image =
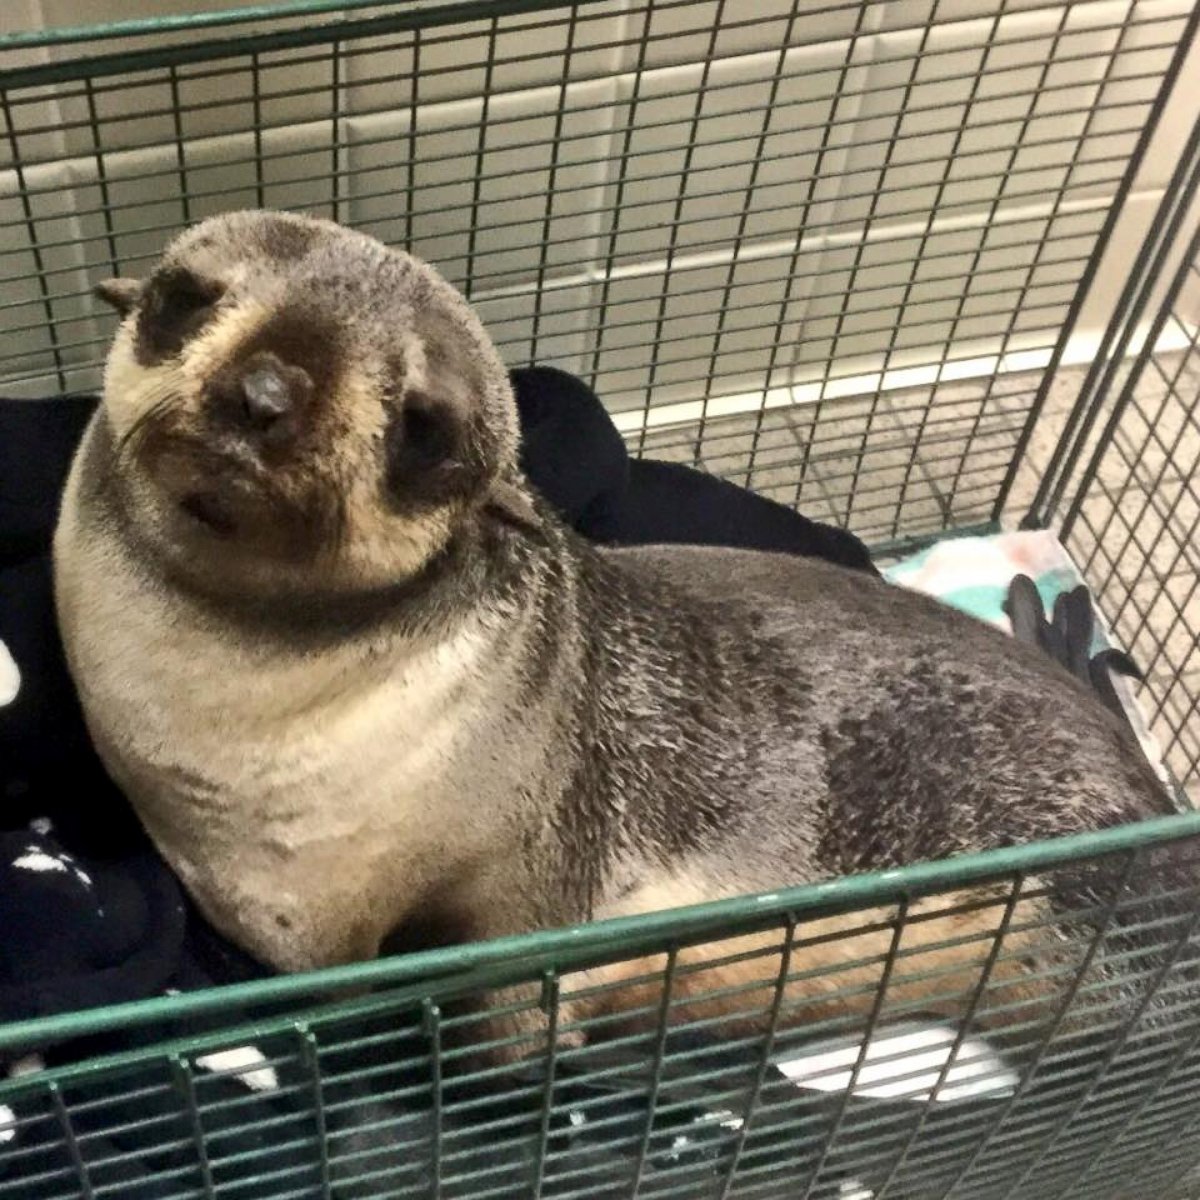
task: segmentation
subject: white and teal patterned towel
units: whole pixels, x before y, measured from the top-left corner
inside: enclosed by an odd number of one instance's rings
[[[1021,531],[978,537],[949,538],[884,569],[883,575],[894,584],[929,594],[948,604],[1011,633],[1013,628],[1004,608],[1012,579],[1020,573],[1034,582],[1046,612],[1052,612],[1056,598],[1084,583],[1080,572],[1053,533],[1046,531]],[[1169,782],[1159,747],[1135,698],[1131,681],[1114,675],[1112,683],[1147,756],[1165,782]],[[1117,646],[1101,614],[1096,610],[1090,654],[1095,655]]]

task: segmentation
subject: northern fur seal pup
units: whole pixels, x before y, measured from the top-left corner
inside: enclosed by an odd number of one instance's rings
[[[144,284],[114,280],[102,291],[125,314],[108,359],[103,402],[74,462],[56,540],[58,605],[70,663],[98,749],[207,917],[248,951],[287,971],[374,957],[395,931],[405,944],[478,938],[709,899],[1134,820],[1168,811],[1167,797],[1120,723],[1072,679],[1035,652],[928,599],[813,561],[717,550],[602,551],[579,541],[532,494],[517,470],[517,424],[504,366],[470,307],[434,270],[357,232],[297,216],[245,211],[208,220],[178,237]],[[908,943],[953,938],[949,958],[979,963],[999,912],[965,907],[908,928]],[[1029,950],[994,968],[998,975],[1037,974],[1057,951],[1029,935]],[[872,950],[815,939],[804,954],[809,969]],[[775,963],[761,958],[724,967],[728,982],[774,974]],[[1087,905],[1053,888],[1028,903],[1040,912]],[[675,994],[714,984],[710,974],[678,975]],[[575,1017],[617,1002],[600,995],[572,1002]],[[596,971],[596,978],[630,978],[637,963]],[[814,1007],[842,977],[810,985]]]

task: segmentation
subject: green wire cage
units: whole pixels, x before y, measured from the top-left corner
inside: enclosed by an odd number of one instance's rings
[[[939,537],[1017,525],[1053,529],[1085,575],[1117,637],[1148,674],[1140,698],[1172,774],[1193,801],[1200,786],[1200,95],[1199,6],[1183,0],[468,0],[307,0],[69,26],[57,0],[13,0],[1,14],[0,155],[0,390],[23,400],[96,389],[111,324],[90,298],[101,278],[141,272],[180,225],[229,208],[273,206],[332,216],[432,260],[474,301],[510,364],[555,363],[592,383],[634,451],[695,465],[857,531],[885,556]],[[671,912],[0,1027],[0,1200],[369,1197],[882,1200],[1172,1200],[1200,1196],[1200,896],[1165,892],[1155,854],[1200,855],[1200,815],[1185,813],[1138,827]],[[590,988],[588,968],[625,959],[650,1031],[632,1035],[604,1017],[571,1023],[567,1001]],[[485,992],[493,1008],[541,1007],[550,1036],[480,1066],[481,1028],[459,1002]],[[1087,868],[1097,879],[1091,906],[1048,925],[1033,903],[1059,880]],[[1014,995],[1008,970],[1033,938],[1053,939],[1060,949],[1035,998]],[[725,1017],[676,995],[680,977],[706,971]],[[799,1029],[787,1017],[799,987],[827,1000]]]

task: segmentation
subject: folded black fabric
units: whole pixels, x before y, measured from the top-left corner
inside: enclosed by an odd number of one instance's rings
[[[528,477],[578,531],[594,541],[617,546],[676,543],[730,546],[816,557],[869,573],[877,573],[864,544],[848,531],[812,520],[779,503],[689,466],[647,459],[630,459],[618,430],[594,393],[580,380],[555,368],[537,367],[513,371],[523,441],[522,463]]]
[[[30,558],[0,567],[0,640],[21,678],[14,698],[0,712],[0,828],[21,828],[36,818],[48,818],[65,847],[75,853],[101,856],[124,853],[146,844],[130,805],[103,770],[88,737],[79,703],[67,670],[54,616],[51,563],[48,548]]]
[[[581,528],[589,537],[599,542],[624,545],[676,542],[750,548],[820,558],[871,574],[878,573],[864,544],[847,530],[807,519],[781,504],[744,489],[731,482],[702,473],[684,465],[646,459],[629,462],[629,486],[620,501]]]
[[[0,400],[0,567],[45,551],[49,546],[62,487],[74,450],[98,400],[92,395],[74,395],[42,400]]]
[[[185,906],[178,884],[157,855],[147,849],[107,860],[95,856],[77,857],[66,850],[42,818],[31,829],[0,832],[0,1022],[57,1013],[76,1006],[124,1002],[159,994],[176,978],[185,946]],[[63,985],[70,980],[79,990],[74,997],[64,994]]]

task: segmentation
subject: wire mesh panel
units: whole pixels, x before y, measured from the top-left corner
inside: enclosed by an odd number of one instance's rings
[[[1045,466],[1027,523],[1054,527],[1096,593],[1120,643],[1128,648],[1148,679],[1141,695],[1168,766],[1195,801],[1200,798],[1200,488],[1200,363],[1197,353],[1197,321],[1200,311],[1200,125],[1183,145],[1172,180],[1149,225],[1146,240],[1094,359],[1073,396],[1062,434]],[[1047,399],[1045,383],[1034,407]]]
[[[625,0],[377,5],[315,1],[283,10],[0,41],[0,381],[12,396],[95,388],[110,327],[89,296],[103,277],[143,272],[181,225],[230,208],[271,205],[344,220],[436,263],[476,304],[511,365],[554,362],[591,380],[635,450],[692,463],[853,527],[877,544],[995,521],[1048,390],[1069,356],[1123,213],[1144,198],[1155,211],[1151,241],[1128,275],[1173,281],[1157,328],[1138,354],[1100,354],[1077,411],[1110,436],[1049,474],[1036,515],[1057,521],[1150,682],[1168,763],[1188,782],[1197,773],[1197,483],[1200,269],[1195,245],[1177,274],[1154,248],[1183,227],[1200,134],[1157,176],[1147,152],[1200,20],[1187,0]],[[1200,1195],[1199,818],[707,907],[0,1029],[0,1056],[49,1047],[46,1069],[0,1082],[0,1200],[88,1197],[535,1197],[785,1197],[806,1200],[1139,1200]],[[89,1059],[89,1037],[102,1031],[128,1048]]]
[[[129,1050],[1,1083],[0,1198],[87,1196],[419,1197],[586,1197],[1041,1198],[1136,1199],[1164,1195],[1200,1161],[1199,818],[1194,815],[1079,839],[696,909],[248,986],[0,1029],[0,1050],[56,1040],[68,1061],[86,1033],[123,1031]]]
[[[1192,257],[1185,264],[1180,291],[1163,314],[1187,340],[1183,351],[1146,351],[1124,383],[1108,433],[1073,498],[1064,528],[1066,542],[1101,597],[1121,643],[1129,647],[1149,678],[1142,695],[1170,766],[1181,781],[1195,790],[1200,783],[1200,365],[1195,316],[1200,295],[1200,264]]]
[[[1187,0],[822,0],[765,0],[750,6],[719,0],[604,0],[556,8],[534,3],[351,6],[347,19],[322,26],[321,3],[302,6],[310,16],[137,28],[137,35],[10,39],[0,93],[1,379],[15,395],[94,387],[110,327],[88,293],[103,276],[143,271],[179,226],[227,208],[264,205],[306,210],[355,224],[436,263],[473,299],[511,363],[554,362],[591,380],[636,449],[697,464],[881,541],[989,520],[1036,388],[1109,214],[1127,191],[1139,144],[1191,38]]]

